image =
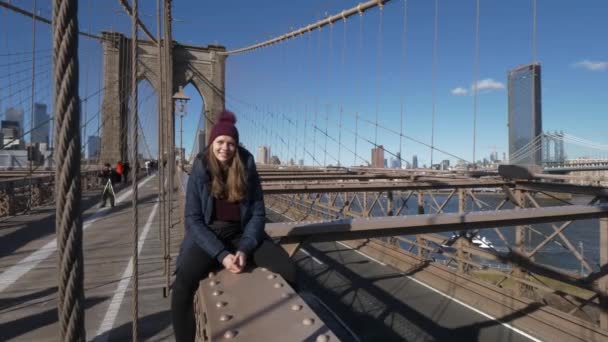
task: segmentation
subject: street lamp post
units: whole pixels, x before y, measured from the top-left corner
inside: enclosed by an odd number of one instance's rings
[[[183,92],[183,88],[184,87],[180,86],[177,92],[172,97],[176,103],[176,107],[180,114],[180,149],[179,151],[180,155],[180,162],[183,167],[184,161],[183,142],[182,137],[183,133],[182,124],[183,117],[187,114],[186,105],[190,98]]]

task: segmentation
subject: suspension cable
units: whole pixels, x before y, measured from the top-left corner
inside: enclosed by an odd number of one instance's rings
[[[136,14],[135,16],[136,24],[140,27],[149,38],[155,43],[157,42],[156,39],[151,33],[145,25]],[[135,12],[135,2],[138,0],[131,0],[134,2],[133,9],[130,6],[126,0],[119,0],[125,10],[129,16],[133,17],[133,12]],[[133,39],[137,39],[136,37]]]
[[[400,126],[399,147],[399,151],[400,159],[403,154],[402,147],[403,144],[402,139],[403,132],[404,112],[404,97],[406,81],[406,68],[405,70],[406,62],[406,47],[407,11],[408,7],[407,0],[404,0],[403,28],[402,47],[402,60],[403,58],[402,67],[401,91],[400,102]]]
[[[479,39],[480,5],[480,0],[476,0],[476,10],[475,33],[475,47],[474,76],[473,99],[474,103],[473,116],[473,155],[472,159],[473,163],[473,167],[476,168],[476,139],[477,125],[478,103],[478,92],[479,94],[478,85],[479,56]]]
[[[331,61],[333,54],[333,23],[330,24],[329,49],[329,55],[327,63],[327,77],[326,88],[328,97],[329,97],[329,93],[331,77]],[[326,105],[325,116],[325,131],[324,154],[324,166],[327,166],[327,151],[328,131],[329,109],[329,105]],[[339,158],[338,161],[339,164]]]
[[[60,263],[58,308],[60,326],[59,341],[86,341],[86,332],[84,326],[84,269],[82,245],[82,220],[80,207],[81,193],[80,154],[78,85],[78,73],[77,0],[53,0],[53,10],[54,84],[54,109],[56,117],[58,135],[55,153],[57,171],[55,177],[56,228],[58,233],[58,258]]]
[[[249,51],[265,47],[289,39],[311,32],[318,29],[320,30],[322,27],[357,14],[362,14],[367,10],[387,3],[391,0],[371,0],[364,3],[360,3],[356,7],[343,11],[338,14],[330,16],[324,19],[296,30],[293,30],[280,36],[255,44],[246,47],[224,52],[218,52],[218,54],[232,55]]]
[[[137,342],[139,334],[138,313],[138,290],[139,286],[138,267],[138,240],[139,236],[138,221],[138,193],[137,180],[138,162],[137,158],[138,146],[138,100],[137,77],[138,41],[137,37],[138,29],[138,0],[133,0],[132,19],[131,61],[131,127],[132,135],[131,148],[132,176],[131,180],[132,184],[132,203],[133,255],[133,268],[132,279],[133,283],[132,310],[132,340]],[[128,7],[123,2],[124,7]]]
[[[377,50],[378,52],[377,56],[376,93],[375,119],[376,125],[375,123],[375,128],[374,145],[377,145],[378,123],[379,110],[380,100],[380,80],[382,68],[381,69],[382,63],[382,34],[383,12],[383,7],[384,6],[380,5],[379,10],[379,15],[378,38],[378,46]]]
[[[48,19],[28,11],[3,0],[0,0],[0,7],[3,7],[28,17],[32,17],[39,21],[47,24],[52,25],[52,21]],[[100,40],[104,39],[100,36],[88,34],[84,32],[76,32],[79,34],[87,37],[96,39]]]
[[[343,86],[341,87],[340,104],[340,109],[339,118],[340,122],[339,126],[338,147],[338,158],[339,162],[338,166],[341,166],[341,148],[342,142],[341,144],[342,132],[342,124],[343,110],[345,95],[345,87]],[[340,76],[342,80],[344,79],[345,61],[346,42],[347,30],[347,20],[345,17],[343,20],[343,35],[342,44],[341,61],[341,65]]]
[[[431,140],[430,159],[431,169],[433,164],[434,141],[435,127],[436,103],[437,74],[437,60],[438,38],[438,24],[439,4],[438,0],[435,0],[435,8],[434,31],[434,35],[433,62],[433,66],[432,105],[432,119]]]
[[[36,80],[35,76],[36,52],[36,21],[33,15],[32,17],[32,70],[31,99],[30,122],[30,148],[31,154],[33,154],[34,140],[33,137],[34,137],[33,133],[35,104],[35,84]],[[32,177],[33,165],[33,155],[28,156],[29,180],[29,198],[28,209],[31,210],[33,205],[33,181]],[[37,5],[37,0],[34,0],[33,5],[33,13],[36,13]]]
[[[362,82],[361,68],[357,68],[357,82],[356,80],[357,87],[356,94],[358,100],[357,105],[358,109],[355,116],[355,123],[356,135],[358,131],[358,124],[359,112],[361,109],[361,80]],[[363,27],[362,12],[359,17],[359,37],[357,57],[358,61],[358,65],[362,65],[362,58],[363,36]],[[357,162],[357,139],[355,135],[354,148],[354,162],[353,166],[356,166]]]

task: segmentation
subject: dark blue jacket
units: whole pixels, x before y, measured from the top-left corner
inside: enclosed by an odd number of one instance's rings
[[[201,157],[204,152],[195,159],[187,184],[185,210],[185,236],[180,249],[180,254],[177,260],[177,268],[180,264],[181,255],[195,244],[212,257],[221,261],[228,252],[224,244],[209,228],[214,210],[214,201],[208,184],[210,175],[207,171]],[[241,223],[243,234],[237,249],[248,254],[256,248],[267,235],[264,231],[265,225],[265,209],[261,185],[252,154],[245,149],[239,146],[238,152],[245,168],[247,191],[245,197],[240,203]]]

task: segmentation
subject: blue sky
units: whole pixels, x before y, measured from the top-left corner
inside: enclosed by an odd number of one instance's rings
[[[228,58],[226,74],[227,106],[236,112],[242,141],[253,150],[258,144],[269,144],[282,159],[305,157],[306,164],[314,163],[304,149],[315,154],[318,162],[336,165],[337,156],[345,166],[355,162],[353,154],[356,139],[357,154],[368,161],[373,140],[393,153],[401,150],[405,160],[417,153],[421,165],[430,163],[429,147],[404,139],[400,145],[398,135],[379,127],[376,134],[376,116],[380,125],[430,145],[433,108],[435,115],[434,146],[451,154],[471,161],[473,148],[473,98],[471,94],[475,73],[475,0],[439,0],[436,79],[433,83],[435,0],[395,0],[385,6],[382,13],[376,9],[329,28],[268,48]],[[607,124],[608,98],[605,94],[608,78],[608,46],[602,43],[608,34],[608,3],[603,0],[582,0],[575,3],[565,0],[537,0],[536,59],[542,64],[543,130],[560,130],[597,143],[608,144],[608,139],[602,129]],[[506,77],[508,70],[533,61],[532,0],[480,0],[480,11],[477,134],[477,159],[487,156],[495,149],[500,155],[507,150],[507,104]],[[241,1],[231,0],[210,2],[174,0],[174,39],[180,42],[197,45],[220,44],[230,49],[242,47],[311,23],[323,17],[324,13],[333,14],[356,5],[358,1]],[[111,28],[130,33],[129,23],[117,1],[80,1],[81,29],[96,32]],[[16,52],[31,50],[31,21],[0,10],[0,49]],[[81,80],[88,79],[81,87],[81,94],[90,94],[98,88],[101,63],[99,43],[81,39]],[[156,151],[156,98],[149,86],[142,82],[140,89],[142,124],[152,152]],[[192,98],[184,124],[185,147],[190,150],[203,101],[194,88],[190,86],[185,89]],[[156,33],[155,1],[140,2],[144,21]],[[50,98],[47,72],[37,82],[37,99]],[[50,33],[48,26],[40,24],[37,48],[49,47]],[[96,97],[87,102],[87,114],[93,118],[98,108]],[[50,1],[39,1],[41,14],[50,17]],[[434,161],[456,158],[435,151]],[[13,96],[1,102],[2,111],[19,97]],[[24,8],[32,8],[32,0],[13,1]],[[17,57],[1,57],[0,64],[17,62]],[[86,128],[88,136],[98,128],[92,124]],[[8,93],[5,84],[0,91],[0,100]],[[404,6],[407,2],[407,12],[404,38]],[[316,115],[318,131],[310,129]],[[342,111],[342,130],[338,129],[341,107]],[[355,112],[361,117],[355,129]],[[326,128],[329,136],[325,153],[325,134]],[[8,67],[0,68],[0,75],[6,74]],[[40,56],[41,70],[46,66]],[[354,130],[361,138],[354,138]]]

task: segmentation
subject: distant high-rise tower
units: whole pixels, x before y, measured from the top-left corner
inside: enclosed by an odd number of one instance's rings
[[[4,120],[9,121],[13,121],[18,122],[19,128],[19,130],[18,135],[21,136],[24,132],[23,128],[24,122],[24,113],[23,109],[13,108],[15,107],[11,107],[6,110]]]
[[[35,103],[34,114],[34,128],[32,132],[31,141],[33,143],[42,143],[49,144],[50,124],[50,118],[47,112],[47,107],[45,104]]]
[[[401,168],[402,166],[402,161],[401,154],[402,153],[398,152],[396,154],[396,163],[395,168]]]
[[[101,138],[97,136],[89,136],[87,141],[88,155],[87,154],[88,159],[92,160],[96,160],[99,158],[99,154],[101,149]]]
[[[383,145],[379,145],[375,148],[372,148],[371,152],[372,156],[372,167],[375,168],[384,168],[385,164],[384,154],[384,150]]]
[[[513,70],[508,73],[508,116],[509,138],[509,149],[510,163],[519,165],[540,164],[542,157],[542,126],[541,103],[541,68],[539,64],[532,64],[519,67]]]
[[[418,160],[417,155],[413,155],[412,160],[412,167],[413,169],[417,169],[418,167]]]
[[[195,139],[194,149],[192,152],[192,156],[196,156],[200,153],[204,151],[206,146],[205,135],[205,130],[203,129],[199,129],[196,134]]]
[[[258,147],[257,156],[257,162],[261,164],[270,164],[270,148],[267,146],[262,145]]]

